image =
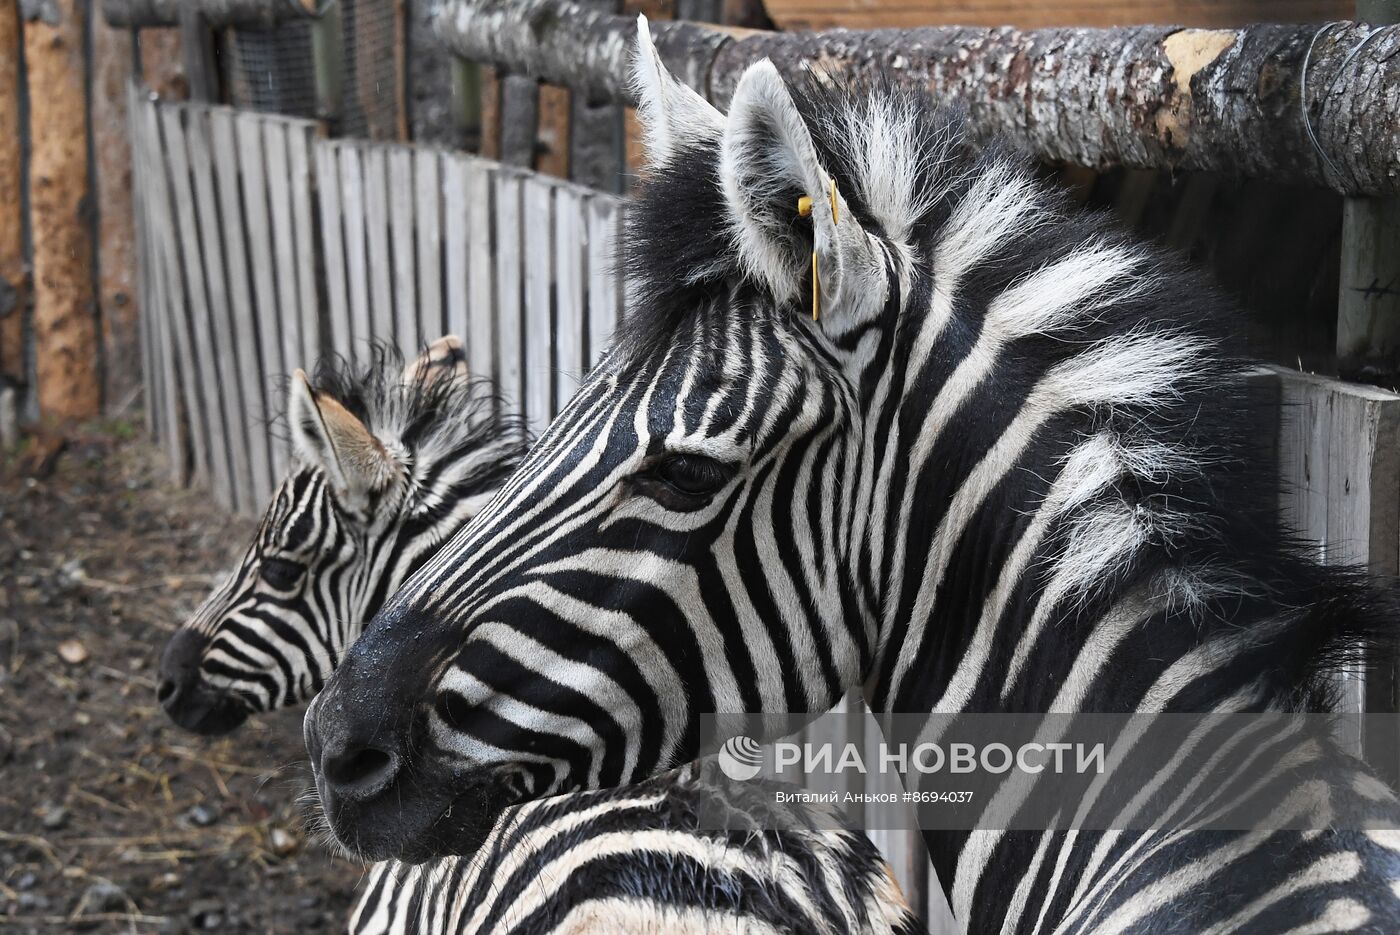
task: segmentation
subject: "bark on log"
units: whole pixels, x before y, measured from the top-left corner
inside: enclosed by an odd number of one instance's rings
[[[37,402],[41,416],[62,420],[93,417],[100,406],[97,329],[94,312],[87,146],[88,132],[85,103],[84,20],[77,0],[46,0],[38,11],[26,5],[25,59],[30,97],[30,226],[33,246],[34,290],[33,328]]]
[[[21,139],[18,107],[20,84],[20,24],[17,3],[0,3],[0,378],[18,383],[26,383],[24,318],[28,292],[23,240]]]
[[[268,27],[285,20],[312,14],[317,8],[317,0],[102,0],[102,13],[108,24],[118,27],[166,27],[178,25],[181,8],[193,7],[211,26],[253,26]]]
[[[723,108],[745,66],[767,56],[789,77],[815,65],[830,73],[859,77],[887,71],[924,84],[968,114],[970,130],[980,137],[999,136],[1042,160],[1093,167],[1174,168],[1266,177],[1285,183],[1325,185],[1345,194],[1400,194],[1400,30],[1380,31],[1362,24],[1344,23],[1328,26],[1264,25],[1228,30],[1187,30],[1158,26],[1103,29],[934,28],[808,33],[744,32],[676,21],[655,26],[654,37],[663,59],[682,79]],[[631,101],[627,81],[635,23],[558,0],[448,0],[439,12],[438,33],[459,54],[579,89],[595,100]],[[1302,104],[1305,60],[1308,122]]]
[[[142,384],[139,324],[136,283],[131,172],[131,148],[127,130],[127,87],[132,73],[133,41],[130,32],[107,25],[99,16],[91,18],[93,71],[91,105],[97,212],[98,307],[102,333],[104,399],[110,407],[123,405]]]

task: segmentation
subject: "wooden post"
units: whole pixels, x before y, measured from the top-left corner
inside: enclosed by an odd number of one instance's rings
[[[555,85],[542,85],[538,91],[538,110],[539,120],[535,166],[537,171],[563,179],[569,179],[571,97],[569,89]]]
[[[218,102],[220,98],[220,86],[214,42],[214,35],[208,21],[196,5],[188,4],[181,7],[179,13],[179,25],[190,99],[203,102]]]
[[[455,136],[460,142],[462,148],[472,151],[480,151],[482,140],[482,110],[483,78],[481,65],[455,56],[450,56],[452,100],[451,118],[455,124]]]
[[[1337,338],[1338,371],[1345,377],[1393,378],[1400,369],[1400,197],[1351,197],[1344,200]],[[1357,0],[1356,19],[1380,26],[1400,24],[1400,0]]]
[[[539,106],[539,84],[535,79],[521,75],[508,74],[501,76],[499,157],[502,162],[527,168],[534,166],[536,148]]]
[[[33,243],[34,287],[34,344],[37,399],[41,416],[62,420],[91,417],[98,413],[100,401],[97,331],[94,310],[89,186],[87,110],[85,100],[84,20],[77,0],[54,0],[25,10],[25,58],[30,99],[30,225]]]
[[[314,78],[316,91],[316,117],[328,122],[334,127],[343,112],[344,45],[342,8],[340,0],[332,0],[319,17],[313,21],[311,28],[311,40]]]
[[[20,46],[21,36],[18,3],[6,1],[0,4],[0,379],[22,383],[26,382],[25,341],[24,323],[27,289],[23,235],[22,183],[22,158],[18,105],[20,90]]]
[[[131,173],[131,147],[128,137],[127,94],[133,63],[133,37],[129,31],[109,26],[99,15],[91,17],[93,73],[91,103],[97,213],[98,308],[102,332],[104,399],[108,407],[125,407],[142,384],[138,305],[137,301]]]

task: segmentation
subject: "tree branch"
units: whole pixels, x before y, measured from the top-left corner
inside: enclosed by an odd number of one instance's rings
[[[694,23],[665,23],[652,26],[662,57],[676,74],[723,109],[745,67],[766,56],[790,78],[813,66],[833,74],[861,78],[888,71],[925,85],[967,113],[971,132],[982,138],[999,137],[1043,160],[1090,166],[1205,170],[1329,187],[1347,194],[1400,194],[1400,32],[1346,22],[1329,26],[1263,25],[1227,30],[1188,30],[1154,26],[1096,29],[933,28],[803,33],[729,31]],[[438,13],[437,34],[458,54],[575,88],[600,101],[632,101],[626,85],[635,26],[631,19],[579,8],[566,0],[447,0]],[[1303,117],[1304,61],[1309,120]]]

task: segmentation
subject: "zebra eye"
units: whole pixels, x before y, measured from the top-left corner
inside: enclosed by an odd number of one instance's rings
[[[304,571],[303,566],[294,561],[274,556],[263,558],[260,563],[259,570],[260,577],[270,586],[279,591],[290,591],[298,584]]]
[[[681,510],[695,508],[725,485],[733,475],[733,468],[712,458],[690,454],[668,454],[635,479],[640,490],[666,507]]]

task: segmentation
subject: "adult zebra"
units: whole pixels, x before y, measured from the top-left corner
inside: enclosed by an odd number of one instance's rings
[[[1046,711],[1286,711],[1326,704],[1324,683],[1335,662],[1392,618],[1393,601],[1344,574],[1321,568],[1274,532],[1274,488],[1248,448],[1249,407],[1232,353],[1229,308],[1202,279],[1038,184],[1020,159],[970,145],[923,91],[813,79],[789,88],[767,61],[746,72],[724,117],[665,72],[642,29],[638,75],[652,167],[629,216],[627,329],[490,506],[389,601],[307,714],[307,738],[322,803],[337,837],[371,856],[404,851],[420,858],[470,847],[501,806],[566,789],[626,783],[696,754],[701,711],[822,711],[859,683],[875,712]],[[1311,830],[1266,832],[925,832],[954,911],[971,932],[1400,931],[1400,834],[1349,830],[1372,820],[1397,828],[1395,799],[1358,764],[1326,745],[1256,762],[1267,775],[1321,782],[1331,812],[1305,815]],[[807,282],[820,275],[819,319]]]
[[[369,364],[357,370],[338,360],[319,367],[314,383],[298,372],[290,391],[289,420],[296,456],[241,563],[171,640],[162,659],[161,701],[177,724],[206,734],[232,731],[250,713],[293,703],[313,695],[387,594],[469,520],[523,453],[526,440],[517,419],[500,416],[483,383],[467,381],[461,342],[451,336],[436,342],[402,374],[392,351],[377,350]],[[353,935],[584,932],[822,933],[826,935],[913,935],[922,930],[871,841],[823,810],[799,806],[776,809],[766,787],[729,782],[712,764],[692,765],[630,788],[573,795],[520,806],[499,820],[474,858],[448,858],[416,867],[388,860],[371,867],[348,923]],[[766,830],[779,820],[782,832],[729,833],[737,815]]]

